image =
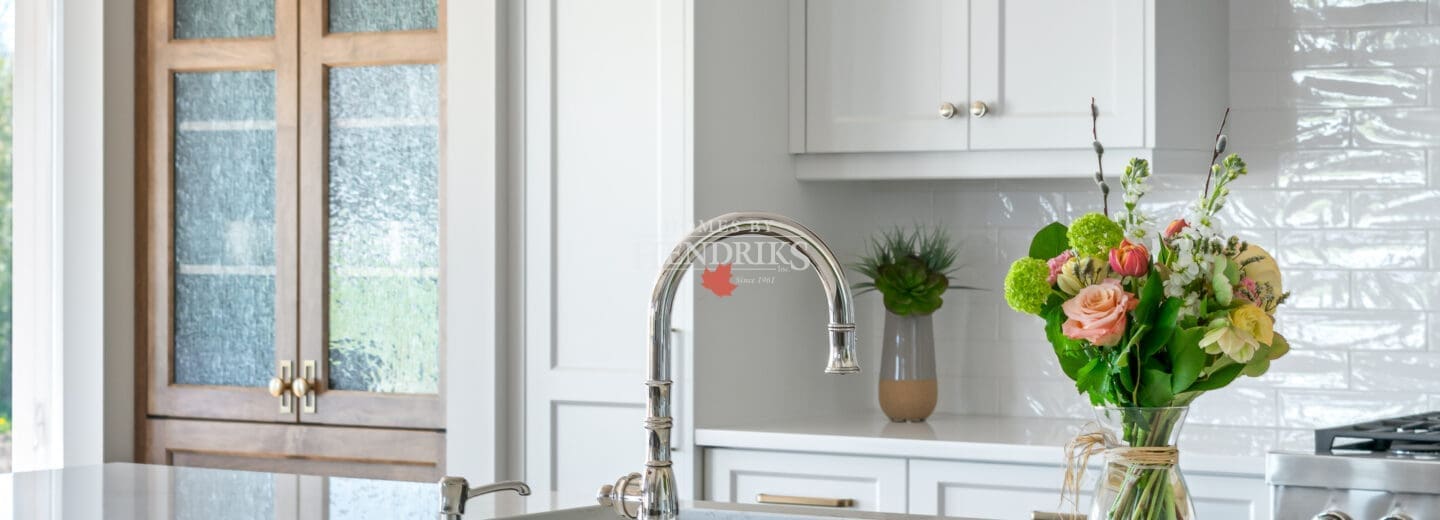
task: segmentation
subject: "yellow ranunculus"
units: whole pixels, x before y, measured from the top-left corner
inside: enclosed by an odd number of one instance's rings
[[[1270,316],[1257,306],[1247,303],[1230,311],[1227,319],[1218,320],[1200,341],[1200,345],[1207,353],[1214,354],[1222,353],[1238,363],[1248,363],[1262,344],[1268,346],[1272,344],[1274,339],[1273,325]]]
[[[1281,274],[1277,263],[1271,255],[1261,247],[1251,244],[1243,251],[1236,255],[1234,259],[1240,266],[1242,276],[1255,282],[1258,295],[1256,303],[1267,313],[1273,314],[1280,298],[1284,293]]]
[[[1245,304],[1229,312],[1231,326],[1247,333],[1261,344],[1268,346],[1272,344],[1274,335],[1272,318],[1261,309],[1253,304]]]

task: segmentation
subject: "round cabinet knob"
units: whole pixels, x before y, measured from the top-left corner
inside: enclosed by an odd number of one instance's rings
[[[1314,516],[1311,520],[1353,520],[1351,516],[1339,510],[1330,510]]]
[[[983,101],[973,101],[970,107],[970,112],[973,117],[984,117],[988,112],[988,107]]]
[[[291,386],[292,393],[298,398],[303,398],[312,391],[310,383],[304,379],[295,379]]]
[[[280,397],[285,391],[287,386],[285,382],[277,377],[270,380],[268,388],[269,393],[274,397]]]
[[[948,102],[944,102],[940,104],[939,113],[940,117],[944,119],[952,119],[957,112],[957,107],[953,104]]]

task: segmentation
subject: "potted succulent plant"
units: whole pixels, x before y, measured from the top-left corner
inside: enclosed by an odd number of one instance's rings
[[[868,252],[853,269],[870,279],[854,285],[862,293],[873,291],[881,293],[886,310],[879,389],[879,400],[883,412],[893,421],[922,422],[932,414],[939,398],[936,378],[932,314],[943,305],[943,293],[952,288],[972,288],[951,285],[950,277],[957,268],[958,249],[943,228],[916,225],[909,229],[896,227],[882,232],[871,240]]]

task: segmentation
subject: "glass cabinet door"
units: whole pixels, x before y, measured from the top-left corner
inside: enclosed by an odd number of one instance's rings
[[[143,138],[142,245],[146,254],[144,322],[149,372],[149,415],[287,422],[297,419],[291,398],[272,396],[271,383],[297,354],[297,219],[292,210],[298,190],[295,163],[297,64],[283,57],[296,49],[294,0],[173,0],[147,12],[145,97],[140,111],[149,118]]]
[[[324,151],[302,159],[301,215],[302,271],[301,340],[302,374],[314,375],[316,396],[302,402],[301,422],[431,429],[444,428],[440,396],[442,386],[441,297],[441,69],[443,42],[436,0],[316,0],[302,3],[302,29],[302,47],[314,46],[325,51],[302,55],[302,149]]]

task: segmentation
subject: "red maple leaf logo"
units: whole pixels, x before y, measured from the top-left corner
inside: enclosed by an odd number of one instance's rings
[[[737,285],[730,281],[732,273],[732,264],[718,264],[713,271],[709,269],[705,269],[702,275],[702,286],[708,289],[719,297],[731,296]]]

